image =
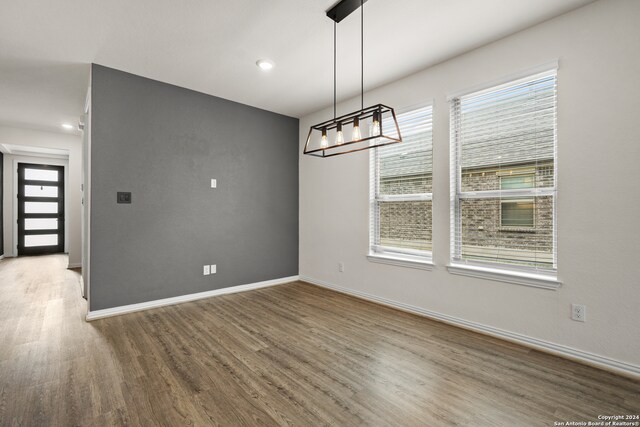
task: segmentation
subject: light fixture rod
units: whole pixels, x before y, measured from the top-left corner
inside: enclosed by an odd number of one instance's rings
[[[363,18],[364,12],[364,7],[363,9],[364,0],[360,0],[361,18],[361,109],[364,109],[364,39],[363,35],[364,17]]]
[[[336,110],[337,98],[336,91],[337,71],[336,73],[337,65],[337,53],[336,55],[337,47],[337,41],[336,43],[337,35],[336,37],[337,31],[337,22],[334,21],[334,119],[335,121],[337,115]]]

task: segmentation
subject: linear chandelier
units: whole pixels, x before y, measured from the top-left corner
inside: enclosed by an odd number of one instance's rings
[[[363,63],[364,51],[364,39],[363,35],[364,19],[363,7],[365,0],[341,0],[326,13],[334,22],[334,118],[312,126],[311,125],[303,153],[323,158],[350,153],[402,142],[402,138],[394,109],[382,104],[377,104],[364,108],[364,67]],[[336,112],[336,32],[337,24],[358,8],[361,8],[361,109],[348,114],[337,117]]]

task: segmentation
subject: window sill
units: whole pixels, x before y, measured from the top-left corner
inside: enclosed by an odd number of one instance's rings
[[[377,253],[370,253],[366,258],[371,262],[392,265],[425,270],[432,271],[434,264],[430,258],[426,258],[406,256],[393,255]]]
[[[518,272],[492,268],[486,267],[473,266],[458,264],[451,264],[447,266],[449,273],[471,277],[475,277],[516,284],[552,290],[556,290],[561,286],[562,282],[557,279],[557,277],[541,274]]]
[[[534,227],[524,228],[526,227],[505,226],[500,226],[497,231],[506,232],[527,233],[536,233],[538,230]]]

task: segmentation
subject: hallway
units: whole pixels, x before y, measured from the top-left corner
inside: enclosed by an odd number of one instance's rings
[[[99,338],[93,328],[84,321],[86,302],[81,296],[81,275],[67,268],[67,256],[62,254],[44,256],[11,258],[2,260],[0,266],[0,362],[0,425],[43,425],[54,419],[75,419],[91,391],[84,375],[90,349],[96,345],[92,338]]]

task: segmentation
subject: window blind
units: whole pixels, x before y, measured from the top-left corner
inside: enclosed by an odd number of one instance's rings
[[[371,154],[371,205],[370,232],[371,252],[430,258],[432,249],[431,242],[432,166],[432,107],[428,106],[398,114],[397,119],[403,139],[402,143],[378,148]],[[382,121],[382,127],[393,126],[393,121]]]
[[[452,195],[451,222],[451,262],[520,270],[531,270],[542,273],[554,273],[557,267],[556,246],[556,71],[552,70],[502,85],[455,98],[451,102],[451,191]]]

